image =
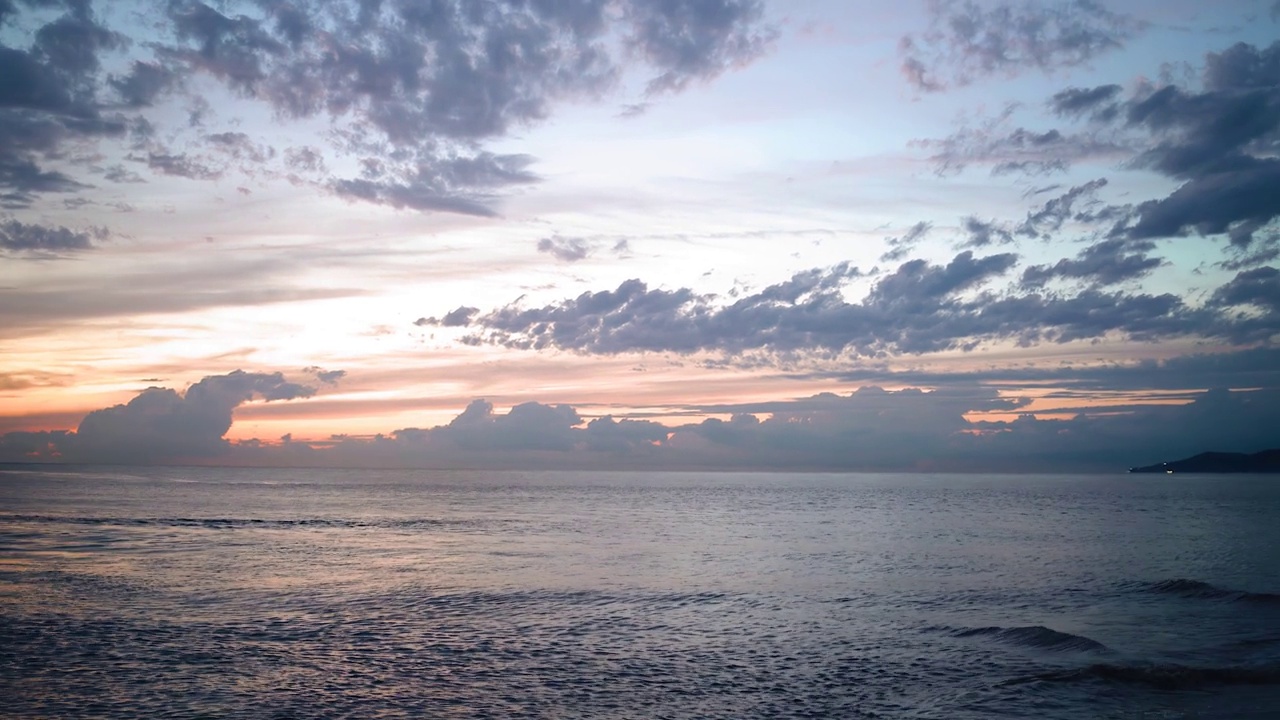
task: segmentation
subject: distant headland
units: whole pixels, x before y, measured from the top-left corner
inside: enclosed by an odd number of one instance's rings
[[[1252,454],[1240,453],[1206,452],[1181,460],[1128,469],[1130,473],[1280,473],[1280,449],[1269,449]]]

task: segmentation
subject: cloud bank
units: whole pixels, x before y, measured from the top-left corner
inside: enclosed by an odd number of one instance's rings
[[[1238,393],[1224,389],[1188,392],[1189,403],[1091,411],[1083,407],[1072,420],[1042,420],[1023,412],[1028,402],[976,384],[891,391],[868,385],[847,394],[826,393],[787,401],[686,407],[688,412],[729,417],[671,426],[650,421],[602,416],[587,421],[573,406],[526,402],[500,414],[485,400],[475,400],[448,424],[423,429],[407,428],[371,438],[336,437],[327,442],[229,442],[224,439],[236,407],[252,399],[275,401],[310,397],[315,389],[284,380],[279,374],[237,372],[205,378],[183,392],[149,387],[127,403],[89,413],[75,432],[15,432],[0,436],[0,459],[5,461],[174,462],[352,467],[451,468],[559,468],[860,470],[1119,471],[1128,465],[1171,458],[1205,449],[1255,451],[1280,442],[1280,387]],[[993,411],[1015,416],[1014,421],[982,419]]]

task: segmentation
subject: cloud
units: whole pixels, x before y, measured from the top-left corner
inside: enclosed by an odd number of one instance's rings
[[[108,76],[108,83],[119,95],[126,106],[133,108],[151,107],[157,99],[176,85],[178,78],[174,72],[162,64],[135,60],[131,65],[129,73],[123,76]]]
[[[177,0],[161,5],[144,26],[123,23],[108,28],[87,1],[67,4],[65,13],[49,18],[54,2],[8,5],[6,21],[23,30],[5,41],[28,39],[27,47],[0,46],[5,79],[0,85],[0,203],[11,208],[28,207],[46,192],[80,192],[88,183],[69,167],[46,167],[66,158],[73,143],[125,142],[129,162],[157,174],[205,181],[219,179],[233,167],[249,174],[263,169],[344,198],[412,210],[491,215],[505,188],[537,181],[526,155],[492,153],[485,145],[547,119],[562,101],[597,100],[619,88],[624,66],[645,74],[649,96],[673,93],[751,62],[769,50],[778,30],[765,22],[761,0],[576,0],[572,2],[489,3],[472,0],[443,0],[434,3],[341,1],[321,3]],[[278,126],[303,128],[319,119],[329,126],[325,148],[297,148],[278,158],[267,141],[232,125],[215,131],[218,113],[202,100],[211,82],[228,90],[247,111],[271,113]],[[378,176],[353,176],[337,170],[373,157],[382,161]],[[177,105],[186,102],[190,120],[175,122]],[[217,152],[200,156],[201,141]]]
[[[22,223],[16,220],[0,221],[0,251],[7,253],[24,253],[38,257],[56,256],[65,253],[86,250],[95,247],[94,240],[104,240],[109,234],[104,228],[91,228],[86,231],[74,231],[62,226],[46,226]]]
[[[147,165],[151,170],[164,175],[187,178],[193,180],[211,180],[220,178],[223,173],[220,169],[209,166],[186,154],[175,154],[149,153],[146,159]]]
[[[992,175],[1024,174],[1031,175],[1046,175],[1064,172],[1074,164],[1086,160],[1131,158],[1134,152],[1129,138],[1097,128],[1089,128],[1081,132],[1063,132],[1057,129],[1034,130],[1012,124],[1016,107],[1008,107],[997,116],[980,121],[977,125],[964,125],[946,138],[914,141],[914,145],[932,151],[930,158],[938,175],[956,175],[972,165],[988,165]]]
[[[347,375],[346,370],[334,370],[328,371],[316,366],[304,368],[304,372],[313,374],[320,383],[327,385],[336,385],[341,379]]]
[[[1263,267],[1238,273],[1234,279],[1215,290],[1211,299],[1212,303],[1225,306],[1251,305],[1273,315],[1280,315],[1280,271],[1272,267]]]
[[[144,463],[174,461],[267,465],[353,467],[600,468],[740,468],[802,470],[914,470],[1118,471],[1128,466],[1188,455],[1202,450],[1257,451],[1280,442],[1280,389],[1232,393],[1224,388],[1186,393],[1187,404],[1079,410],[1071,420],[1042,420],[1024,412],[1013,420],[969,419],[994,411],[1006,415],[1024,410],[1028,402],[991,387],[959,385],[929,391],[913,388],[892,391],[869,385],[845,394],[827,393],[785,401],[689,406],[689,411],[730,416],[673,426],[608,416],[586,422],[573,406],[527,402],[499,414],[487,400],[475,400],[448,424],[425,429],[407,428],[371,438],[337,436],[326,442],[303,442],[288,434],[278,446],[254,440],[234,444],[221,440],[235,407],[254,396],[267,400],[306,396],[310,389],[286,384],[277,376],[235,373],[198,382],[183,396],[170,390],[148,389],[128,403],[88,414],[77,432],[13,432],[0,436],[0,458]]]
[[[1051,3],[1026,2],[997,4],[989,9],[969,0],[928,0],[929,28],[921,34],[904,36],[899,43],[903,75],[919,91],[934,92],[957,86],[964,86],[993,75],[1013,76],[1031,69],[1046,71],[1085,64],[1095,56],[1120,48],[1144,29],[1143,23],[1131,17],[1111,12],[1092,0],[1070,0]]]
[[[634,54],[646,60],[658,73],[647,84],[647,95],[683,91],[691,82],[711,80],[732,68],[743,66],[765,54],[779,34],[778,28],[762,23],[763,3],[758,0],[653,0],[636,2],[626,3],[626,16],[631,26],[626,42]]]
[[[1008,244],[1014,241],[1012,233],[995,221],[985,221],[971,215],[961,219],[961,229],[966,235],[966,239],[961,243],[961,247],[983,247],[993,244]]]
[[[854,384],[877,384],[914,387],[967,387],[992,384],[1005,388],[1024,386],[1053,387],[1106,392],[1168,390],[1201,392],[1208,387],[1280,389],[1280,348],[1255,347],[1237,351],[1187,354],[1159,360],[1152,359],[1099,363],[1064,363],[1051,366],[1019,367],[987,367],[982,369],[948,370],[891,369],[865,364],[820,376]]]
[[[880,256],[880,261],[898,261],[904,259],[915,246],[928,234],[932,227],[930,223],[922,221],[912,226],[903,236],[886,238],[889,249]]]
[[[492,191],[507,185],[535,182],[537,177],[525,169],[533,159],[523,155],[497,155],[481,153],[471,156],[440,158],[420,165],[415,172],[402,176],[400,180],[338,179],[331,186],[335,193],[342,197],[386,204],[396,208],[407,208],[417,210],[440,210],[480,216],[496,216],[489,203],[493,200]]]
[[[99,462],[153,462],[169,459],[216,457],[227,450],[229,444],[222,438],[231,426],[234,408],[256,398],[266,402],[311,397],[315,388],[287,381],[280,373],[251,373],[235,371],[225,375],[209,376],[192,385],[182,394],[168,388],[149,387],[127,403],[91,412],[81,422],[68,449],[76,456]]]
[[[537,244],[537,251],[551,255],[557,259],[566,262],[574,262],[585,259],[590,253],[592,248],[589,242],[582,238],[557,237],[541,238]]]
[[[1116,238],[1101,241],[1083,250],[1073,259],[1063,259],[1052,265],[1039,265],[1026,268],[1022,276],[1022,285],[1030,287],[1041,287],[1055,278],[1084,280],[1098,286],[1112,285],[1142,277],[1163,264],[1162,260],[1148,255],[1155,247],[1154,243],[1145,241],[1133,241]]]
[[[606,251],[618,257],[627,257],[630,251],[630,246],[627,238],[613,239],[553,236],[539,239],[536,247],[538,252],[546,253],[563,262],[575,262],[583,260],[602,251]]]
[[[1074,117],[1088,116],[1097,121],[1108,121],[1114,119],[1118,110],[1115,100],[1122,90],[1119,85],[1111,84],[1087,89],[1069,88],[1054,94],[1049,102],[1050,109],[1059,116]]]
[[[1086,222],[1113,219],[1113,209],[1104,207],[1100,210],[1077,210],[1077,202],[1093,207],[1097,205],[1096,192],[1107,186],[1108,182],[1106,178],[1099,178],[1080,185],[1071,187],[1068,191],[1045,202],[1038,208],[1028,213],[1024,221],[1019,224],[1014,231],[1017,235],[1036,238],[1047,239],[1062,228],[1065,223],[1071,220]]]
[[[1280,202],[1275,191],[1280,184],[1280,159],[1248,160],[1241,158],[1243,167],[1197,175],[1165,198],[1145,202],[1137,206],[1138,220],[1128,232],[1134,238],[1154,238],[1175,236],[1191,231],[1201,235],[1230,234],[1233,244],[1245,246],[1252,242],[1254,233],[1280,215]]]
[[[952,349],[970,350],[987,341],[1012,340],[1027,346],[1043,342],[1060,343],[1119,334],[1141,342],[1180,337],[1217,337],[1240,343],[1256,340],[1280,328],[1276,316],[1241,320],[1210,309],[1190,307],[1178,296],[1104,291],[1097,287],[1139,274],[1152,262],[1141,255],[1142,246],[1128,246],[1121,268],[1107,267],[1107,247],[1096,249],[1062,265],[1033,269],[1029,281],[1059,277],[1091,279],[1092,285],[1071,295],[1060,293],[998,294],[982,287],[1007,273],[1018,261],[1011,252],[980,257],[966,250],[944,265],[915,259],[880,277],[861,302],[849,302],[843,295],[847,281],[864,275],[847,264],[799,273],[788,280],[724,305],[718,298],[685,288],[674,290],[651,289],[639,279],[627,280],[615,290],[581,294],[575,298],[533,309],[510,306],[485,313],[468,312],[453,319],[471,329],[470,341],[524,349],[560,349],[591,354],[613,354],[633,352],[720,353],[736,357],[749,352],[838,354],[849,353],[871,358],[890,353],[920,354]],[[431,318],[423,324],[444,324]]]
[[[484,400],[474,400],[464,411],[445,426],[438,427],[431,431],[431,440],[466,450],[494,451],[533,450],[567,451],[573,448],[575,441],[572,428],[584,422],[574,408],[564,405],[549,405],[533,402],[516,405],[505,415],[494,415],[492,404]],[[398,431],[402,437],[408,431]]]
[[[29,206],[40,194],[74,192],[87,185],[58,170],[47,169],[40,164],[47,158],[61,158],[63,147],[72,142],[122,136],[125,124],[117,117],[104,117],[95,97],[97,84],[92,78],[99,68],[98,53],[123,46],[125,39],[96,24],[86,6],[40,26],[31,36],[31,46],[26,50],[0,45],[0,67],[5,68],[4,81],[0,83],[0,204],[13,209]]]
[[[158,265],[122,268],[112,273],[81,273],[64,279],[55,286],[35,284],[0,289],[0,338],[7,340],[33,337],[73,323],[83,323],[92,319],[170,313],[217,307],[248,307],[266,304],[366,295],[369,288],[340,287],[329,284],[313,287],[299,284],[287,274],[293,263],[282,256],[246,255],[231,257],[214,252],[219,262],[209,262],[206,256],[199,253]]]
[[[413,323],[418,326],[425,326],[438,325],[444,327],[464,327],[468,325],[473,317],[479,312],[479,308],[462,306],[446,314],[441,319],[432,318],[420,318]]]
[[[1217,266],[1230,271],[1236,271],[1273,262],[1280,257],[1280,229],[1276,229],[1251,240],[1247,246],[1241,243],[1234,242],[1228,247],[1229,259],[1216,263]]]
[[[1124,99],[1116,85],[1064,89],[1049,100],[1050,109],[1066,119],[1088,118],[1088,127],[1080,131],[1052,129],[1040,131],[1011,126],[1012,109],[975,127],[965,127],[945,139],[918,143],[935,151],[933,158],[940,173],[957,172],[974,163],[990,164],[993,173],[1012,172],[1040,173],[1064,170],[1081,160],[1126,156],[1129,168],[1148,170],[1181,183],[1171,194],[1122,208],[1107,208],[1093,219],[1123,220],[1123,232],[1132,239],[1151,239],[1193,234],[1204,236],[1226,235],[1231,244],[1243,248],[1253,242],[1255,235],[1280,217],[1280,195],[1273,190],[1280,182],[1280,161],[1274,155],[1280,144],[1280,41],[1263,49],[1242,42],[1206,56],[1200,89],[1187,89],[1174,84],[1141,83]],[[1054,230],[1074,200],[1099,188],[1087,185],[1074,190],[1076,197],[1064,196],[1048,214],[1030,218],[1021,235]]]

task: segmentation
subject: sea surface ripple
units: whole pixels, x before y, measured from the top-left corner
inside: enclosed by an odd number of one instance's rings
[[[391,718],[1277,718],[1280,709],[1280,481],[1258,476],[859,475],[684,473],[420,472],[0,466],[0,716],[8,718]]]

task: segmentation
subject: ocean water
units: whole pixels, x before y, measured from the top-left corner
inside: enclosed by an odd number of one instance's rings
[[[6,466],[0,477],[0,717],[504,718],[1280,718],[1280,478],[1256,476],[1128,476],[415,472]]]

